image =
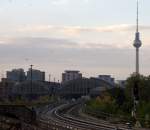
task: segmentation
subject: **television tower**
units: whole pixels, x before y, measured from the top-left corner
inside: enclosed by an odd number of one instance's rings
[[[139,4],[138,0],[137,1],[137,21],[136,25],[137,23],[136,28],[135,39],[133,45],[136,49],[136,71],[135,71],[138,76],[139,72],[139,48],[141,47],[142,43],[140,39],[139,26]]]
[[[139,26],[139,1],[137,0],[137,23],[136,28],[135,39],[133,45],[136,49],[136,74],[137,78],[134,82],[133,90],[133,94],[134,98],[133,96],[134,101],[133,116],[136,120],[137,122],[137,114],[136,116],[137,107],[139,100],[139,48],[141,47],[142,43],[140,39]]]

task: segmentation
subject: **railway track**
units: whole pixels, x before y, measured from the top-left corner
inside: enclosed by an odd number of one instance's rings
[[[61,127],[65,129],[66,130],[116,130],[116,125],[110,125],[103,123],[105,122],[100,123],[96,123],[92,121],[89,121],[73,117],[69,115],[67,115],[68,111],[70,111],[69,114],[73,108],[76,107],[77,104],[64,104],[66,105],[62,105],[56,108],[51,111],[51,115],[48,116],[51,118],[46,119],[50,122],[52,122],[56,125],[63,126]],[[119,130],[129,130],[126,128],[119,128]],[[60,130],[62,130],[61,128]]]
[[[116,126],[114,125],[110,125],[100,122],[102,123],[98,123],[91,121],[88,120],[88,121],[81,118],[73,117],[75,116],[71,115],[76,113],[76,107],[81,103],[79,102],[77,103],[71,103],[63,104],[56,106],[55,105],[51,107],[45,107],[48,108],[44,110],[42,115],[39,119],[38,117],[36,124],[32,125],[24,122],[24,120],[17,119],[5,117],[5,119],[1,120],[0,121],[0,122],[5,124],[4,127],[6,127],[10,124],[9,129],[12,130],[50,130],[116,130]],[[128,130],[126,129],[119,129],[122,130]]]
[[[108,121],[100,119],[95,118],[87,115],[82,112],[82,108],[84,104],[78,104],[80,105],[76,105],[72,107],[72,108],[67,111],[65,111],[67,112],[63,115],[71,119],[77,120],[75,119],[77,119],[81,121],[85,121],[89,123],[91,123],[91,122],[96,125],[98,124],[101,125],[108,126],[114,128],[112,127],[117,127],[121,129],[121,130],[125,130],[128,129],[129,126],[124,123],[124,124],[119,123],[115,124],[117,123],[112,123]]]

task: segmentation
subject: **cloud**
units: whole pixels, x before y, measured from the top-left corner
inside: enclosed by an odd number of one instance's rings
[[[69,0],[51,0],[51,3],[55,5],[63,5],[69,2],[67,1]]]
[[[69,2],[72,3],[77,2],[77,4],[84,3],[89,3],[89,0],[51,0],[51,3],[54,5],[65,5],[69,3]]]
[[[85,42],[75,41],[63,38],[57,38],[41,37],[9,37],[5,38],[0,38],[0,45],[5,47],[10,46],[14,46],[30,48],[53,48],[51,49],[57,48],[68,49],[66,48],[75,49],[115,49],[128,48],[125,43],[125,45],[121,45],[118,43],[113,43],[115,44],[110,43],[96,42]]]
[[[104,45],[107,46],[106,48],[109,46],[114,46],[118,48],[127,48],[131,47],[131,45],[134,39],[134,35],[136,28],[134,25],[122,24],[118,25],[102,26],[91,27],[77,26],[64,26],[44,25],[30,25],[18,28],[17,30],[18,34],[23,34],[29,36],[33,36],[54,37],[58,39],[60,38],[69,39],[76,41],[81,44],[78,46],[82,47],[87,48],[93,48],[95,47],[100,48],[104,48]],[[140,26],[140,31],[144,33],[141,33],[141,39],[145,46],[148,46],[148,44],[150,40],[149,36],[150,26]]]
[[[99,32],[116,32],[131,31],[135,30],[135,26],[133,25],[123,24],[119,24],[121,25],[116,25],[104,26],[90,27],[74,26],[62,26],[46,25],[30,25],[22,27],[21,27],[17,30],[20,32],[40,32],[53,31],[53,30],[64,33],[72,35],[76,35],[82,33]],[[143,30],[150,30],[150,26],[140,26],[140,29]]]
[[[0,38],[1,41],[1,39],[3,40],[1,45],[0,43],[1,46],[15,46],[33,48],[31,47],[36,48],[42,48],[40,47],[45,48],[73,48],[78,46],[80,45],[76,42],[71,41],[66,39],[56,38],[40,37],[15,37],[17,38],[13,37],[14,38],[9,37],[9,38],[6,39],[5,37],[5,41],[3,38]]]
[[[0,57],[1,61],[0,62],[1,68],[6,69],[10,69],[17,66],[19,67],[26,66],[28,67],[31,63],[27,63],[26,58],[31,59],[31,61],[36,67],[38,66],[46,71],[54,73],[60,75],[61,72],[66,69],[78,69],[82,72],[90,73],[89,75],[96,73],[99,74],[113,74],[119,77],[121,76],[125,77],[130,74],[134,71],[134,60],[135,62],[134,48],[131,49],[127,48],[118,48],[118,46],[110,44],[98,43],[82,43],[75,41],[71,41],[66,39],[62,39],[42,37],[25,37],[23,38],[9,38],[5,44],[0,44]],[[142,70],[143,73],[149,72],[150,57],[150,53],[149,49],[142,48],[140,51]]]
[[[101,57],[110,58],[113,53],[119,57],[119,55],[115,52],[116,53],[113,52],[114,50],[120,53],[122,52],[119,48],[115,47],[116,46],[102,44],[94,43],[80,43],[71,41],[64,39],[45,38],[39,37],[28,37],[24,38],[14,38],[10,40],[7,40],[10,42],[6,44],[0,44],[0,54],[1,62],[9,62],[13,61],[15,62],[19,62],[24,59],[30,57],[36,61],[40,62],[44,62],[48,59],[50,60],[52,64],[55,63],[59,62],[60,63],[65,64],[64,61],[66,61],[66,64],[75,63],[81,64],[83,65],[87,63],[87,65],[96,65],[97,60],[94,59],[100,57],[98,58],[104,59]],[[101,65],[104,63],[100,63]]]

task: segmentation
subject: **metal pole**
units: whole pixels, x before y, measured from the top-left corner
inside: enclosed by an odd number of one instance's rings
[[[33,83],[32,79],[33,81],[32,76],[33,76],[32,73],[32,69],[33,65],[29,65],[31,66],[30,71],[30,83],[31,87],[30,85],[31,89],[31,98],[32,100],[33,93],[32,86],[33,88]]]
[[[51,74],[49,74],[49,83],[51,80]]]
[[[139,72],[139,48],[136,48],[136,73],[138,76]]]

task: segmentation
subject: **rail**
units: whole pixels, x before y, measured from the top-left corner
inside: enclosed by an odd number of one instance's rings
[[[116,129],[116,125],[108,126],[108,123],[107,125],[105,124],[99,124],[92,122],[87,121],[75,118],[66,116],[65,113],[62,113],[66,110],[64,109],[68,109],[68,110],[72,108],[73,107],[75,106],[68,104],[68,106],[66,105],[61,106],[54,111],[53,110],[53,115],[57,121],[60,121],[58,122],[65,124],[63,125],[68,125],[69,123],[69,126],[75,129],[88,130],[112,130]],[[127,130],[127,128],[120,128],[120,130]]]
[[[116,125],[108,126],[108,124],[103,124],[105,123],[98,124],[94,122],[90,121],[88,121],[72,117],[71,117],[68,115],[65,114],[70,110],[77,105],[79,104],[77,103],[67,103],[69,104],[62,105],[55,108],[51,110],[51,113],[50,118],[45,119],[41,118],[37,118],[35,123],[28,123],[23,120],[18,119],[20,118],[15,118],[3,116],[0,116],[0,124],[0,128],[3,127],[11,129],[9,130],[13,130],[14,127],[15,129],[16,130],[73,130],[71,129],[76,130],[114,130],[116,129]],[[127,130],[126,128],[122,128],[119,130]],[[48,113],[43,113],[46,114]]]

